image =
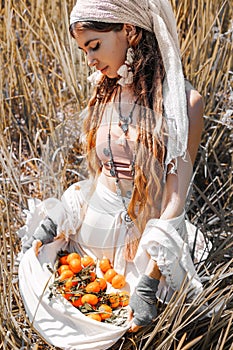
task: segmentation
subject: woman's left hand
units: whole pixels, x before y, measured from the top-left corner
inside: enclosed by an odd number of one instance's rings
[[[129,322],[133,317],[133,321],[129,331],[136,332],[140,327],[148,325],[155,319],[157,315],[156,302],[156,294],[159,284],[159,280],[153,278],[144,274],[141,278],[135,290],[130,299],[129,308]]]
[[[136,332],[141,328],[143,327],[141,326],[136,325],[133,321],[131,325],[131,326],[128,331],[129,332]],[[133,317],[133,312],[131,308],[129,307],[128,314],[128,318],[127,320],[129,324],[132,320],[134,316]]]

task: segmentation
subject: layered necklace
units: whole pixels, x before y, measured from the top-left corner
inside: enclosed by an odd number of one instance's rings
[[[119,122],[118,124],[121,128],[124,133],[125,137],[128,133],[128,130],[129,126],[132,122],[132,119],[134,111],[136,107],[137,102],[139,98],[139,97],[134,101],[133,106],[128,116],[124,116],[122,115],[121,104],[121,100],[122,88],[120,85],[119,98]]]
[[[110,160],[108,163],[110,167],[110,175],[115,178],[116,194],[121,198],[124,209],[124,213],[123,218],[127,226],[131,226],[133,224],[131,219],[128,213],[128,210],[126,202],[121,190],[120,185],[120,181],[117,170],[115,166],[114,159],[111,146],[111,120],[109,124],[108,137],[108,154],[110,158]],[[120,87],[119,96],[119,106],[118,110],[119,114],[119,121],[118,126],[122,129],[124,138],[128,135],[129,126],[132,122],[132,120],[133,114],[137,104],[137,102],[139,98],[135,99],[133,106],[131,110],[127,116],[123,116],[122,114],[121,103],[121,99],[122,87]],[[133,158],[130,166],[131,174],[133,179],[132,184],[132,190],[134,186],[135,165],[136,155],[136,149],[133,154]],[[130,194],[132,194],[131,190],[130,192],[129,190]]]
[[[121,216],[126,228],[125,239],[124,252],[124,256],[126,261],[133,261],[138,248],[138,244],[140,239],[140,233],[137,227],[129,215],[126,200],[122,193],[120,185],[120,181],[117,170],[115,164],[111,144],[111,134],[112,114],[109,122],[108,137],[108,148],[104,148],[104,154],[110,158],[108,164],[110,167],[110,175],[115,178],[115,182],[116,192],[117,196],[121,198],[124,210]],[[126,137],[129,130],[129,126],[132,122],[134,112],[137,104],[138,98],[134,100],[133,106],[127,116],[122,114],[121,101],[121,94],[122,90],[120,86],[119,97],[119,106],[118,111],[119,115],[119,119],[118,126],[122,129],[123,133],[120,137],[116,143],[121,144],[123,147],[126,143]],[[127,191],[127,198],[132,198],[134,187],[135,165],[136,157],[136,153],[138,144],[136,142],[135,144],[132,161],[130,167],[132,178],[132,191]]]

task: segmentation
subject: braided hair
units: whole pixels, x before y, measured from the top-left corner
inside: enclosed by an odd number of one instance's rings
[[[128,212],[132,219],[136,221],[137,225],[142,232],[148,220],[153,217],[159,217],[162,194],[162,179],[164,168],[163,166],[166,153],[166,129],[165,120],[163,116],[163,98],[162,89],[165,72],[163,62],[155,35],[147,30],[136,27],[136,33],[130,40],[130,45],[134,50],[134,61],[132,65],[133,76],[134,76],[132,85],[133,91],[138,98],[138,102],[141,106],[137,124],[137,136],[136,143],[137,147],[135,163],[134,190],[128,208]],[[99,174],[102,166],[96,154],[96,133],[100,124],[104,109],[105,104],[110,101],[117,88],[117,78],[110,78],[103,76],[101,81],[97,85],[89,102],[88,106],[90,111],[85,120],[83,127],[86,138],[86,148],[88,167],[91,175],[95,176]],[[71,35],[75,38],[75,32],[87,29],[104,32],[122,30],[124,24],[111,24],[99,22],[78,22],[71,25],[70,30]]]

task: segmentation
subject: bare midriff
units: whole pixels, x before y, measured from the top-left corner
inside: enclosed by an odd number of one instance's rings
[[[112,176],[110,170],[111,170],[110,159],[109,143],[108,138],[110,129],[111,137],[110,143],[111,151],[113,156],[114,166],[117,173],[117,177],[123,196],[127,196],[127,192],[132,191],[133,180],[132,169],[132,163],[135,155],[135,151],[136,129],[134,125],[129,125],[129,129],[127,135],[124,134],[118,123],[118,114],[111,116],[111,127],[109,124],[109,120],[102,121],[102,122],[98,129],[96,137],[96,153],[102,164],[102,171],[99,179],[101,183],[105,185],[108,189],[115,193],[116,191],[116,177]]]

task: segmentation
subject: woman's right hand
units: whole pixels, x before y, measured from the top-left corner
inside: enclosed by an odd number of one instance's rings
[[[36,255],[38,255],[39,248],[44,244],[51,243],[57,235],[57,226],[51,218],[48,217],[43,220],[35,231],[31,238],[23,245],[23,252],[25,253],[29,248],[33,247],[34,250]]]
[[[36,256],[38,256],[39,250],[39,248],[44,244],[39,240],[37,239],[32,242],[32,247],[34,251]]]

